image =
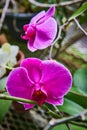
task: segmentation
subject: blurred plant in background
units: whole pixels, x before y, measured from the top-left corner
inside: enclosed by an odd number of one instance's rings
[[[17,57],[16,59],[19,49],[19,47],[14,45],[11,46],[9,43],[4,43],[0,49],[0,77],[2,77],[6,72],[6,65],[9,69],[10,68],[14,67],[17,62]]]

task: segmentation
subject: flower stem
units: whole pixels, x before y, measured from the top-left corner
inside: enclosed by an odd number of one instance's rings
[[[79,3],[83,0],[73,0],[65,2],[61,2],[53,4],[46,3],[42,3],[38,2],[35,0],[28,0],[30,3],[36,5],[34,6],[43,7],[50,7],[54,6],[57,7],[61,7],[71,5],[78,3]]]
[[[13,96],[9,96],[4,94],[0,94],[0,99],[9,100],[20,102],[29,103],[29,104],[33,104],[37,105],[38,104],[34,101],[22,98],[15,97]]]
[[[53,45],[51,45],[49,53],[49,58],[47,59],[51,59],[52,57],[52,55]]]
[[[69,123],[65,123],[67,128],[69,129],[67,130],[71,130],[70,124]]]
[[[9,70],[13,70],[15,68],[5,65],[1,66]]]
[[[57,113],[48,108],[45,104],[41,107],[47,110],[49,114],[53,116],[55,118],[62,118],[62,116],[57,114]]]
[[[3,11],[1,15],[0,22],[0,32],[2,28],[2,27],[6,14],[10,1],[11,0],[6,0],[5,5],[3,9]]]
[[[75,23],[77,24],[78,28],[80,28],[80,29],[87,37],[87,32],[83,29],[85,28],[81,28],[83,27],[81,26],[76,18],[74,18]]]

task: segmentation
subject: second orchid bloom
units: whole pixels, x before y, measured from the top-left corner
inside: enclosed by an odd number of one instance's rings
[[[51,7],[47,12],[43,11],[42,11],[34,17],[31,20],[29,24],[25,24],[23,28],[25,32],[25,33],[26,34],[22,35],[22,39],[28,40],[28,49],[33,52],[39,49],[39,50],[44,49],[51,45],[56,36],[57,32],[57,23],[56,21],[53,17],[53,16],[55,12],[55,7]]]

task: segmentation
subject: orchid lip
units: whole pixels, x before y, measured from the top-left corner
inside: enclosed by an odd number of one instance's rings
[[[34,90],[33,94],[32,95],[32,100],[36,101],[38,104],[39,105],[41,106],[45,101],[47,98],[47,94],[45,93],[40,89],[38,90]]]

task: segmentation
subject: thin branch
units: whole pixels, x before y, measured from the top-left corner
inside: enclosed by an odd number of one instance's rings
[[[11,0],[11,3],[13,4],[13,8],[17,13],[18,11],[18,6],[16,1],[15,0]]]
[[[21,31],[17,26],[17,19],[16,21],[15,16],[13,20],[13,25],[16,32],[21,32]]]
[[[56,38],[53,42],[50,48],[49,54],[49,58],[47,59],[51,59],[52,58],[52,54],[53,46],[61,37],[62,30],[66,24],[67,23],[63,24],[65,25],[59,26],[59,30]],[[57,23],[59,23],[58,20]]]
[[[66,60],[68,59],[61,55],[58,55],[58,60],[65,63],[67,65],[71,67],[75,67],[73,68],[77,69],[81,68],[81,65],[80,64],[76,64],[73,62],[69,60]]]
[[[63,117],[50,109],[44,104],[45,105],[41,106],[43,109],[47,110],[50,115],[52,115],[52,117],[57,118],[61,118]]]
[[[79,27],[81,31],[86,35],[87,35],[87,33],[82,27],[79,23],[77,19],[75,17],[74,20],[76,24],[78,27],[78,29]]]
[[[64,26],[60,26],[59,29],[59,30],[58,34],[56,38],[53,42],[50,48],[49,55],[49,59],[51,59],[52,55],[53,46],[61,37],[62,30]]]
[[[54,44],[60,39],[61,39],[62,30],[65,29],[63,28],[69,24],[68,20],[67,22],[66,22],[62,25],[59,26],[59,30],[58,35],[54,42],[52,43]],[[57,47],[57,49],[56,54],[52,57],[55,59],[56,58],[59,52],[59,50],[61,46],[61,43],[58,49]]]
[[[64,24],[59,27],[59,33],[57,39],[53,42],[59,41],[57,40],[61,39],[61,35],[62,31],[64,28],[65,27],[69,24],[69,21],[66,21]]]
[[[60,48],[59,53],[61,53],[66,50],[66,49],[77,41],[83,36],[84,36],[84,32],[83,34],[82,31],[79,31],[79,34],[78,32],[77,30],[77,33],[76,31],[74,35],[73,33],[73,36],[68,39],[65,40],[67,41],[65,41],[63,46]],[[87,27],[85,30],[87,31]]]
[[[65,123],[67,128],[69,129],[67,130],[71,130],[70,124],[69,123]]]
[[[77,119],[81,119],[82,121],[82,116],[83,116],[87,115],[87,109],[82,112],[82,113],[74,115],[75,116],[66,117],[61,119],[57,119],[56,121],[56,119],[52,119],[47,126],[46,126],[44,130],[49,130],[53,127],[57,125],[69,122]]]
[[[50,48],[49,57],[50,60],[52,56],[53,45],[60,39],[61,39],[61,35],[62,31],[64,28],[69,22],[68,21],[66,22],[62,25],[59,26],[59,29],[58,34],[56,38],[53,42]]]
[[[10,70],[13,70],[15,68],[5,65],[0,65],[0,67]]]
[[[36,6],[41,7],[49,7],[53,6],[57,7],[62,6],[60,7],[65,6],[66,6],[78,3],[84,1],[82,0],[74,0],[65,2],[61,2],[57,4],[50,4],[44,3],[40,3],[35,0],[30,0],[28,1]]]
[[[65,50],[66,54],[73,56],[75,59],[80,60],[85,63],[87,63],[87,59],[81,57],[74,53],[70,51],[70,52],[66,50],[66,52]]]
[[[29,103],[29,104],[33,104],[37,105],[38,104],[34,101],[22,98],[14,97],[15,96],[10,96],[2,94],[0,94],[0,99],[9,100],[20,102]]]
[[[5,6],[4,6],[1,17],[0,22],[0,32],[5,18],[6,14],[10,1],[11,0],[6,0]]]
[[[49,55],[48,59],[51,59],[52,58],[52,54],[53,46],[52,44],[50,47]]]
[[[56,113],[62,117],[64,116],[64,114],[60,112],[57,106],[53,105],[54,108]]]
[[[14,12],[13,10],[13,12],[17,13],[18,11],[18,6],[16,1],[15,0],[11,0],[11,2],[13,5]],[[15,17],[14,17],[13,21],[13,25],[16,32],[20,32],[20,30],[17,26],[17,23]]]
[[[87,123],[79,122],[72,121],[68,123],[72,124],[82,127],[87,128]]]
[[[52,45],[54,45],[60,38],[61,40],[61,34],[62,30],[64,27],[62,24],[60,27],[59,25],[59,30],[58,35],[55,40],[56,41],[53,41]]]

